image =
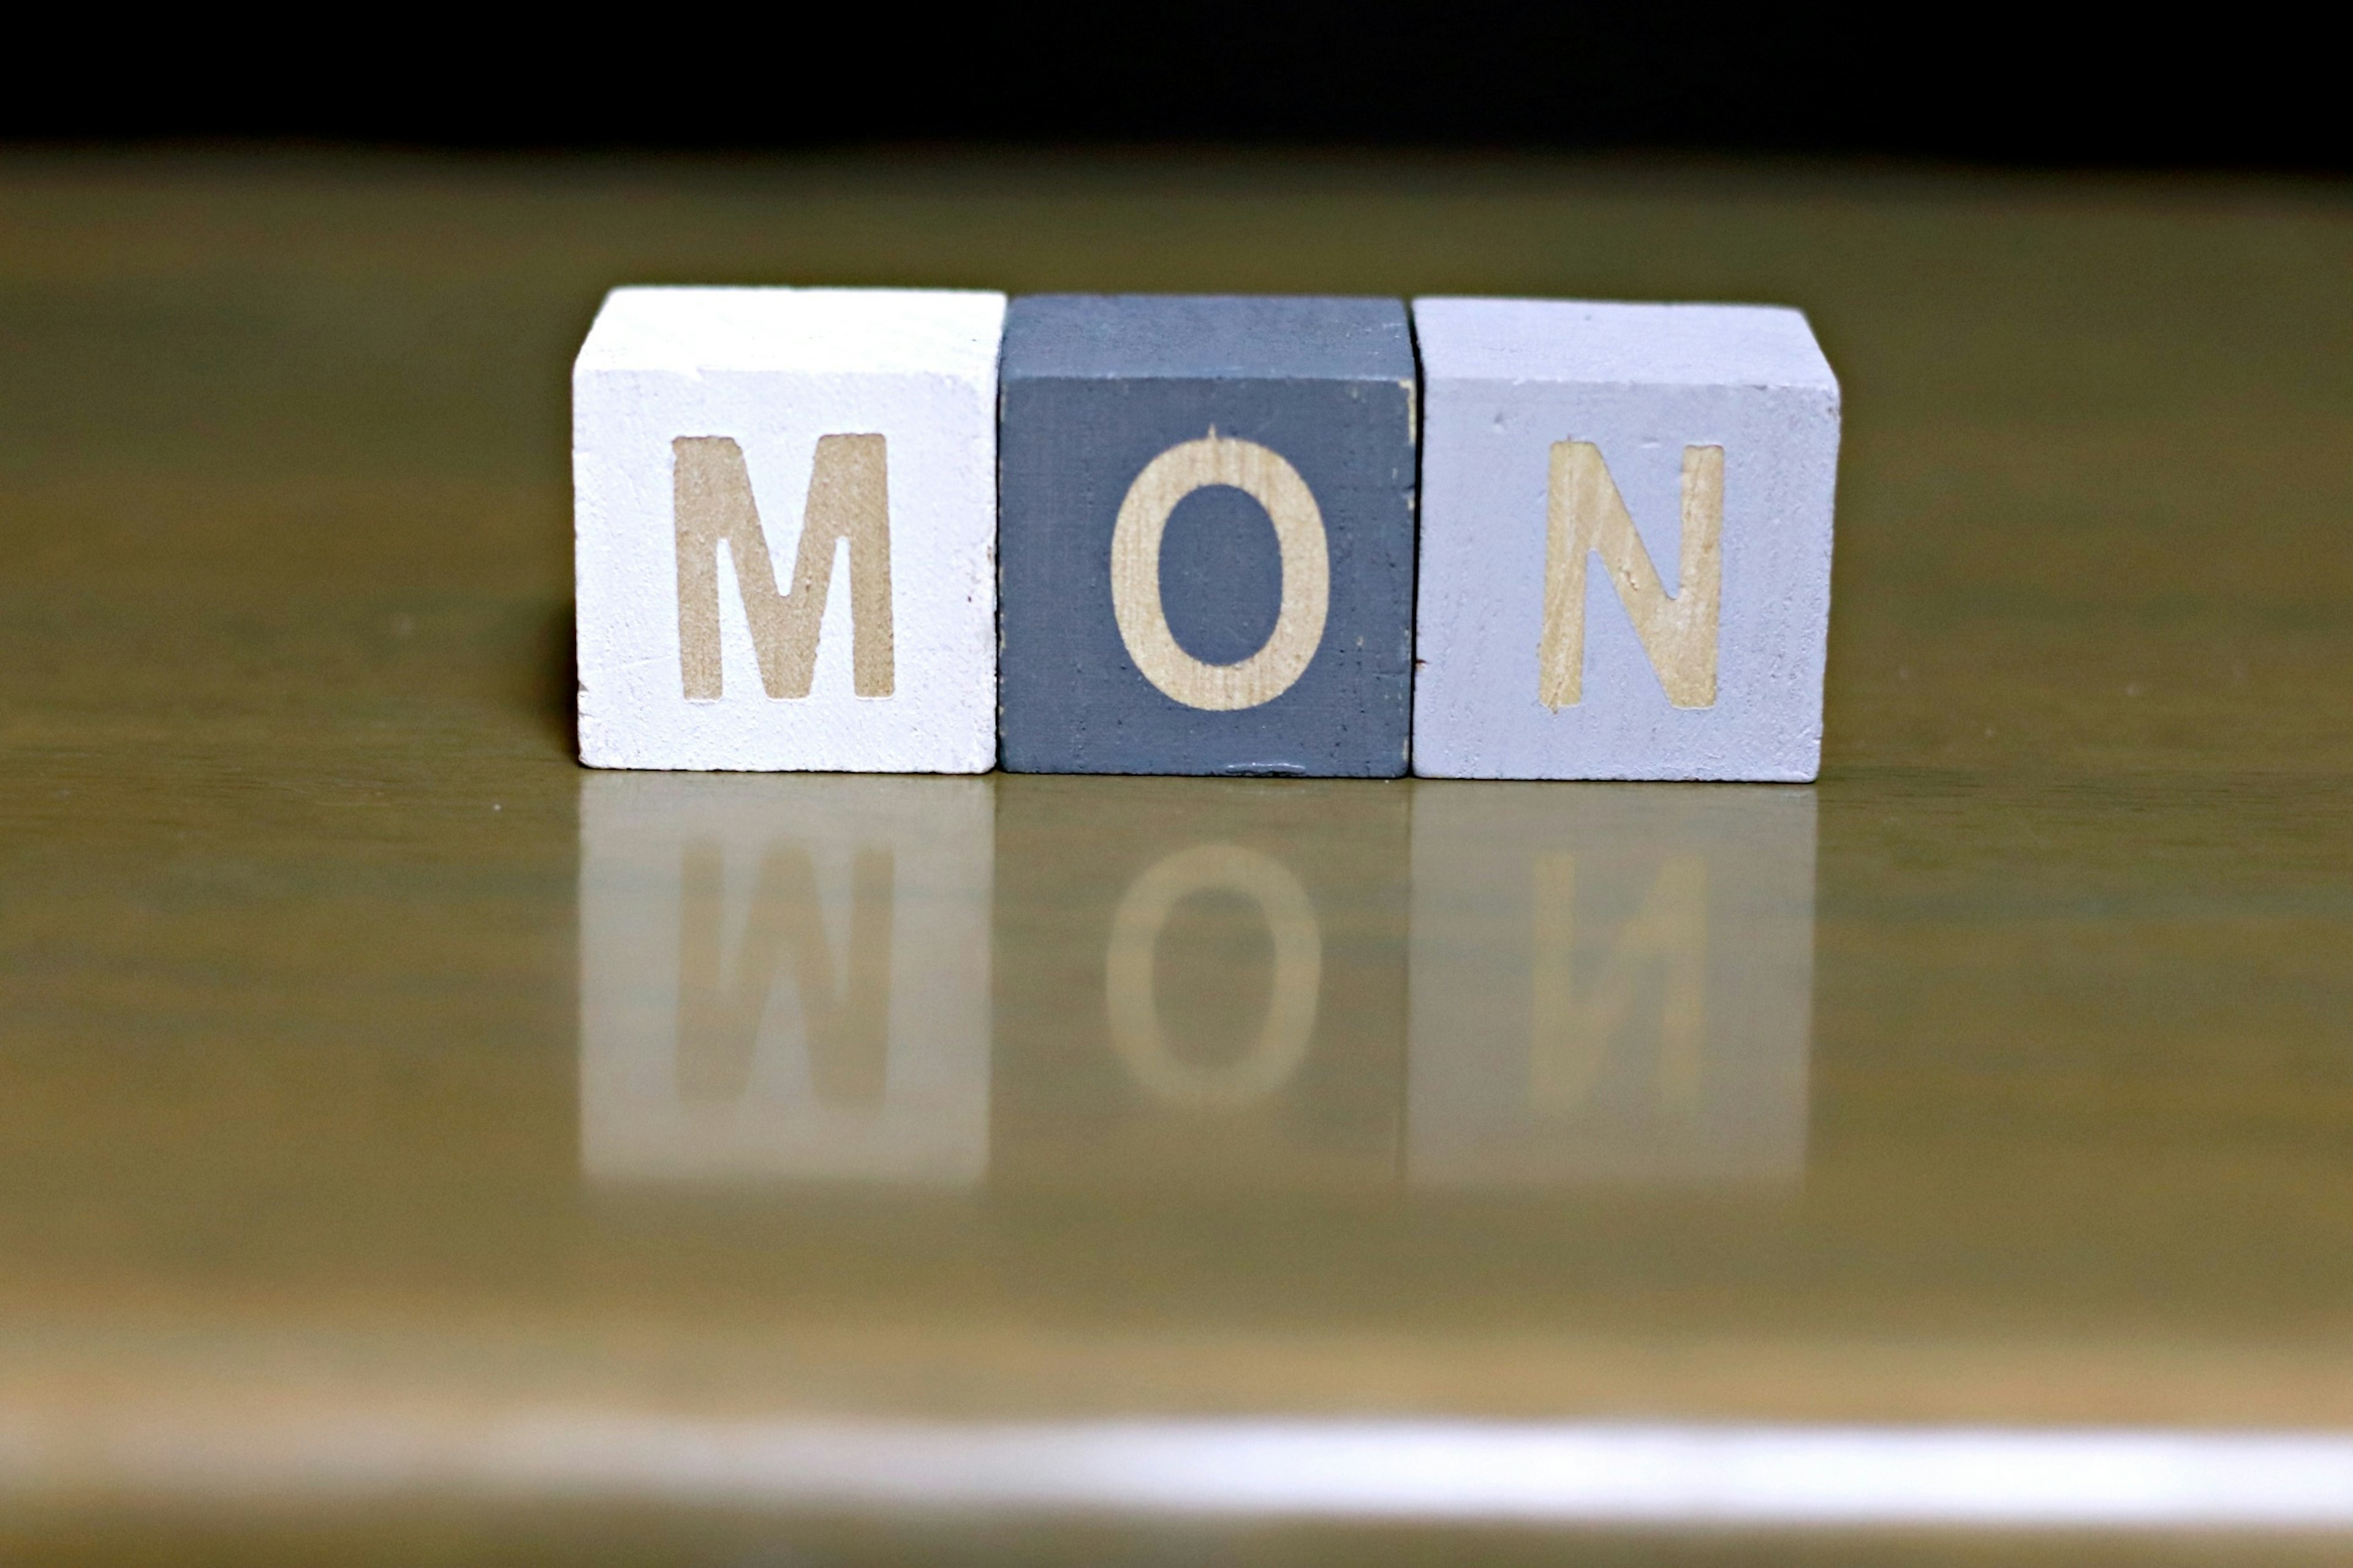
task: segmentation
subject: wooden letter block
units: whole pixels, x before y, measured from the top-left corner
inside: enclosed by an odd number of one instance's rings
[[[1413,306],[1426,394],[1413,763],[1417,774],[1444,777],[1810,781],[1818,776],[1840,406],[1838,384],[1801,314],[1782,309],[1425,298]]]
[[[1415,364],[1403,305],[1372,300],[1045,296],[1016,300],[1008,314],[1003,369],[1000,534],[1003,765],[1018,772],[1397,776],[1406,769],[1411,678]]]
[[[683,288],[617,289],[607,298],[575,364],[575,566],[580,759],[593,767],[967,773],[987,771],[995,758],[995,391],[1004,296],[984,292]]]

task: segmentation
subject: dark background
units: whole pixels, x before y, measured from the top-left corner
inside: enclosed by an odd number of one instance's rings
[[[2339,51],[2317,27],[2241,11],[2190,23],[2147,10],[2089,23],[2044,13],[1853,8],[1836,17],[1788,8],[1493,4],[1208,4],[1165,7],[785,7],[752,12],[661,9],[429,16],[409,11],[292,14],[259,25],[193,13],[43,45],[20,36],[8,93],[0,94],[0,140],[38,143],[292,140],[464,150],[762,151],[893,142],[1015,144],[1198,143],[1786,154],[2019,165],[2342,171],[2351,147]]]

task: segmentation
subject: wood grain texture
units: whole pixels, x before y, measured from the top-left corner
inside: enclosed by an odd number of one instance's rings
[[[1219,437],[1213,429],[1206,437],[1172,446],[1146,465],[1124,498],[1113,528],[1110,573],[1112,600],[1124,647],[1137,668],[1159,691],[1187,707],[1215,711],[1260,708],[1293,686],[1320,649],[1329,613],[1330,573],[1326,524],[1309,488],[1290,462],[1261,444]],[[1281,589],[1275,623],[1258,649],[1235,664],[1210,664],[1196,658],[1179,645],[1166,614],[1161,559],[1168,519],[1179,503],[1198,490],[1218,485],[1238,490],[1263,510],[1276,536]]]
[[[1694,446],[1684,448],[1677,590],[1668,595],[1598,447],[1588,442],[1554,443],[1547,502],[1544,626],[1539,646],[1539,701],[1553,710],[1582,703],[1585,658],[1586,567],[1589,555],[1599,557],[1672,706],[1707,709],[1715,703],[1720,649],[1723,453],[1721,447]]]
[[[838,544],[848,544],[854,692],[863,698],[893,696],[895,682],[893,597],[891,585],[887,437],[878,435],[833,435],[818,437],[789,594],[780,595],[740,445],[727,437],[683,437],[673,439],[673,510],[679,585],[678,617],[682,689],[689,700],[718,700],[725,694],[717,560],[723,542],[737,578],[763,688],[770,699],[803,700],[809,695]]]
[[[1003,765],[1022,772],[1393,775],[1404,770],[1409,697],[1414,368],[1401,306],[1373,300],[1048,296],[1017,300],[1009,314],[1004,370],[1000,544]]]

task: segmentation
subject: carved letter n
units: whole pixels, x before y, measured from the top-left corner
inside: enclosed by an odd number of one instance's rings
[[[1597,446],[1566,440],[1551,447],[1545,613],[1539,653],[1539,698],[1553,710],[1580,703],[1584,658],[1587,558],[1598,552],[1672,707],[1708,708],[1715,703],[1720,608],[1724,451],[1719,446],[1686,446],[1681,483],[1682,527],[1678,590],[1669,598]]]

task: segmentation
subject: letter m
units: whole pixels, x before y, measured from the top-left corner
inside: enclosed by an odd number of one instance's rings
[[[1724,451],[1719,446],[1686,446],[1681,481],[1682,523],[1678,593],[1669,597],[1597,446],[1565,440],[1551,447],[1545,612],[1539,652],[1539,698],[1553,710],[1580,703],[1584,658],[1587,559],[1599,554],[1672,707],[1690,709],[1712,707],[1716,700],[1720,604]]]
[[[860,698],[890,697],[895,683],[885,437],[864,434],[825,436],[818,439],[790,595],[779,594],[741,448],[731,437],[702,437],[674,439],[674,508],[681,662],[684,695],[691,700],[713,700],[723,696],[717,548],[725,542],[739,586],[764,689],[772,700],[807,697],[839,540],[849,541],[854,689]]]

